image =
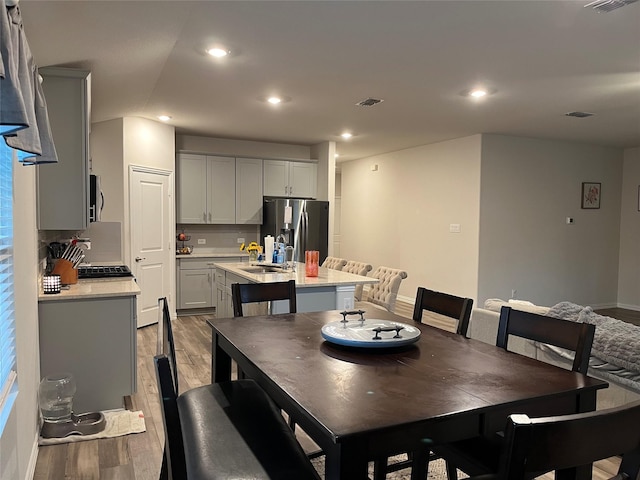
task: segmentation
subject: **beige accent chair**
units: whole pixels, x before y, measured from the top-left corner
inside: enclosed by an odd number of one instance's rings
[[[346,264],[348,260],[341,258],[328,256],[324,261],[321,266],[322,267],[328,268],[336,270],[343,270],[343,268]]]
[[[408,276],[406,271],[383,266],[379,266],[371,276],[378,279],[380,281],[373,285],[368,291],[364,302],[358,302],[358,308],[366,308],[367,305],[385,309],[391,312],[394,310],[399,289],[401,282]]]
[[[342,269],[342,271],[359,275],[363,276],[367,276],[372,269],[372,265],[366,263],[349,260],[346,264]],[[355,289],[354,296],[355,301],[361,301],[362,299],[363,285],[356,285]]]

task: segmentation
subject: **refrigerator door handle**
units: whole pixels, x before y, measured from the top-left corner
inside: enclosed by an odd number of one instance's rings
[[[304,247],[305,251],[307,250],[308,240],[308,214],[305,210],[303,214],[304,224],[304,233],[303,231],[304,239]]]

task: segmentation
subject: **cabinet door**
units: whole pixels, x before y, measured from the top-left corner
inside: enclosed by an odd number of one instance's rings
[[[208,208],[207,223],[218,224],[235,224],[235,201],[236,197],[235,193],[236,189],[235,172],[235,158],[223,157],[207,156],[208,173],[208,195],[207,202]]]
[[[305,162],[290,162],[289,178],[290,196],[295,197],[312,198],[316,198],[317,192],[317,164]]]
[[[236,224],[262,224],[263,182],[263,164],[262,159],[236,158],[236,197],[235,201],[236,209]]]
[[[88,165],[89,151],[89,119],[90,71],[53,67],[39,69],[43,81],[42,86],[46,98],[50,123],[59,163],[37,165],[36,170],[37,194],[37,221],[39,230],[85,230],[89,223]]]
[[[188,154],[179,154],[177,164],[177,212],[176,219],[177,223],[201,224],[206,223],[207,195],[207,160],[205,156]]]
[[[209,308],[213,306],[213,296],[212,269],[191,269],[185,270],[181,269],[179,281],[180,288],[179,293],[179,309],[200,308]]]
[[[289,176],[288,167],[289,162],[277,160],[264,160],[264,196],[289,196],[288,181]]]

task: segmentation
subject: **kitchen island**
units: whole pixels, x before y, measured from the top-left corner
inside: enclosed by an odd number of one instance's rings
[[[216,287],[218,294],[218,310],[216,314],[218,318],[231,317],[233,313],[231,294],[231,283],[269,283],[295,280],[296,286],[296,292],[297,312],[323,311],[350,308],[354,306],[354,294],[356,285],[374,284],[378,282],[377,278],[368,277],[326,268],[318,267],[318,277],[306,277],[305,272],[305,265],[297,262],[295,271],[275,269],[272,271],[268,266],[257,263],[216,263]],[[273,301],[270,310],[257,311],[252,313],[268,313],[272,314],[288,312],[288,301]]]
[[[133,277],[114,279],[83,279],[57,294],[39,294],[39,321],[40,369],[41,377],[62,372],[73,373],[77,388],[74,398],[73,410],[75,414],[124,408],[124,397],[135,393],[137,373],[136,308],[136,296],[142,292]]]

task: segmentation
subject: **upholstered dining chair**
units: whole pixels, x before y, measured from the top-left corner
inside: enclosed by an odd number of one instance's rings
[[[375,284],[367,291],[364,301],[357,302],[357,308],[366,309],[367,306],[386,309],[388,311],[393,312],[396,303],[397,295],[401,283],[403,279],[407,278],[407,272],[405,271],[384,266],[379,266],[370,276],[379,280],[379,282]]]
[[[457,320],[456,329],[456,333],[466,337],[471,313],[473,305],[473,299],[455,296],[450,294],[427,289],[423,287],[418,287],[416,297],[413,315],[413,320],[417,322],[422,322],[424,311],[432,312],[452,318]],[[389,464],[387,458],[374,461],[374,479],[385,478],[386,474],[406,468],[415,466],[414,462],[425,461],[424,452],[409,452],[407,460],[400,461]],[[427,463],[438,459],[441,457],[430,450],[426,459]]]
[[[372,271],[372,265],[364,262],[360,262],[349,260],[342,269],[342,271],[359,275],[363,276],[367,276],[368,272]],[[362,299],[363,285],[356,285],[354,295],[354,301],[361,301]]]
[[[510,336],[519,337],[572,351],[574,355],[572,371],[587,374],[589,359],[595,332],[595,326],[591,324],[579,323],[518,310],[504,306],[501,310],[496,342],[497,346],[507,350]],[[470,476],[488,474],[497,471],[501,451],[503,447],[504,438],[503,433],[498,433],[432,447],[433,451],[445,459],[447,466],[447,475],[450,480],[457,479],[457,468]]]
[[[541,418],[531,418],[523,414],[513,414],[507,420],[502,448],[502,459],[497,469],[490,474],[481,476],[482,480],[515,479],[531,479],[551,471],[556,471],[556,478],[564,478],[557,471],[576,467],[614,456],[621,456],[621,462],[616,475],[609,480],[636,479],[640,477],[640,401],[618,407],[585,413]]]
[[[154,358],[165,437],[165,443],[160,480],[196,479],[201,480],[229,478],[277,479],[320,479],[318,474],[274,403],[262,389],[252,380],[237,380],[200,386],[179,394],[177,387],[178,374],[171,323],[167,307],[163,313],[163,320],[159,326],[160,347],[163,351]],[[158,300],[166,306],[166,298]]]
[[[289,313],[296,313],[297,309],[295,279],[283,282],[263,283],[243,284],[235,283],[231,285],[232,293],[232,300],[234,313],[234,317],[243,317],[243,304],[281,300],[289,300]]]
[[[343,267],[346,265],[347,261],[346,259],[335,257],[329,256],[322,262],[321,267],[329,268],[336,270],[343,270]]]

